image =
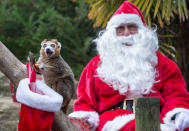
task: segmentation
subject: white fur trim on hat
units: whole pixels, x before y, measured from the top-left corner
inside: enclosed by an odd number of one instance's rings
[[[69,117],[84,118],[89,119],[87,120],[90,124],[90,125],[94,126],[96,128],[99,124],[99,114],[97,112],[93,111],[74,111],[73,113],[69,114]]]
[[[40,90],[43,94],[44,95],[33,92],[29,88],[29,84],[30,82],[28,78],[22,79],[19,83],[16,94],[16,98],[19,102],[29,106],[35,108],[42,110],[53,112],[59,111],[61,107],[63,101],[63,97],[52,89],[46,85],[46,84],[39,80],[36,81],[36,85],[39,91]]]
[[[133,23],[137,24],[139,28],[142,27],[144,27],[144,25],[140,17],[141,16],[139,16],[136,14],[127,14],[121,13],[123,14],[118,14],[112,17],[107,24],[107,27],[106,28],[108,29],[112,27],[116,28],[117,27],[121,24]]]
[[[127,114],[129,115],[124,115],[116,117],[111,121],[108,121],[104,126],[102,130],[103,131],[117,131],[121,129],[123,127],[129,122],[135,119],[135,115],[133,114]]]
[[[174,109],[166,113],[165,118],[164,116],[163,120],[165,124],[161,124],[161,130],[164,131],[176,131],[176,126],[174,120],[171,120],[172,117],[176,114],[182,112],[188,113],[189,115],[189,109],[183,108],[174,108]]]

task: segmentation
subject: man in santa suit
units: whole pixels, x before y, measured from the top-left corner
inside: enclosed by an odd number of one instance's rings
[[[161,131],[173,131],[180,130],[178,131],[189,130],[189,94],[186,89],[186,85],[181,73],[176,64],[158,51],[158,41],[156,33],[156,29],[149,29],[146,25],[143,16],[136,6],[126,0],[113,15],[109,21],[105,30],[99,33],[99,37],[94,40],[96,42],[99,55],[92,59],[84,69],[81,75],[77,90],[77,96],[78,98],[74,104],[74,112],[69,115],[70,117],[85,118],[91,126],[91,130],[114,131],[122,130],[123,131],[135,131],[135,116],[131,109],[123,109],[122,104],[125,99],[144,97],[158,97],[160,102],[160,107],[161,111],[160,115],[161,123]]]

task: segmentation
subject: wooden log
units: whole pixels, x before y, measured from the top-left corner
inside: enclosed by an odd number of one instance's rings
[[[17,87],[18,84],[20,80],[26,77],[27,77],[27,71],[25,65],[18,60],[7,48],[8,47],[4,46],[2,42],[0,42],[0,69],[2,72],[3,73],[9,78],[15,87]]]
[[[17,59],[1,41],[0,43],[0,71],[6,75],[11,81],[15,88],[17,88],[19,81],[24,78],[27,77],[27,71],[26,66]],[[69,119],[66,114],[65,114],[61,111],[55,113],[55,116],[53,124],[55,126],[52,126],[57,128],[53,128],[57,131],[56,129],[58,129],[58,131],[77,131],[76,127],[73,125]]]
[[[160,111],[159,98],[157,97],[146,97],[142,98],[137,98],[135,101],[135,131],[160,131]]]
[[[67,116],[68,115],[65,115],[63,111],[57,111],[59,112],[55,112],[55,118],[53,122],[52,129],[52,131],[79,131],[79,128],[78,128],[74,125],[73,124]]]

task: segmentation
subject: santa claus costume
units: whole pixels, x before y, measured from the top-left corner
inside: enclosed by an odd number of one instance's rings
[[[87,118],[89,123],[94,126],[92,130],[113,131],[123,130],[124,131],[135,131],[135,114],[127,109],[117,109],[111,108],[117,105],[125,99],[143,97],[158,97],[160,102],[160,107],[161,111],[160,115],[161,123],[161,131],[176,131],[177,129],[175,122],[174,116],[179,113],[183,113],[189,116],[189,94],[186,89],[186,85],[181,73],[176,64],[158,51],[158,42],[155,30],[147,28],[143,16],[136,6],[126,0],[117,11],[113,15],[108,23],[105,31],[95,41],[97,44],[97,48],[99,55],[92,59],[84,69],[81,75],[77,90],[77,96],[78,98],[74,104],[74,112],[69,115],[70,117]],[[130,23],[135,23],[138,27],[138,34],[125,38],[116,36],[116,28],[123,23],[125,24]],[[125,41],[133,43],[133,45],[128,47],[122,44]],[[185,129],[189,131],[189,128]]]

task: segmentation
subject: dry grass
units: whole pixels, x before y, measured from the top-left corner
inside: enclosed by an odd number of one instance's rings
[[[13,102],[11,97],[5,97],[1,96],[0,99],[0,126],[1,124],[0,129],[0,131],[16,131],[17,129],[17,125],[19,117],[20,108],[20,104],[19,103],[15,103]]]
[[[20,104],[16,103],[13,102],[11,96],[9,84],[9,80],[0,72],[0,131],[16,131],[17,129],[17,125],[19,117],[20,109]]]

